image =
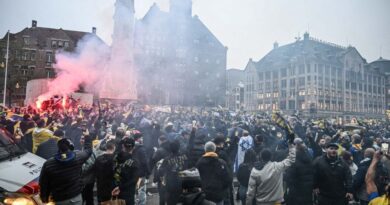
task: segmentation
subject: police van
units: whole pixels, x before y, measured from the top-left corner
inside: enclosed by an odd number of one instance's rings
[[[42,203],[39,197],[39,183],[38,179],[45,159],[39,157],[29,152],[27,152],[15,142],[8,132],[0,129],[0,205],[33,205],[42,204]]]

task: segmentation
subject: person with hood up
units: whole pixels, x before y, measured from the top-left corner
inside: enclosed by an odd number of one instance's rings
[[[313,205],[312,197],[313,185],[314,170],[313,165],[312,158],[306,146],[301,138],[297,138],[293,141],[296,146],[296,158],[295,162],[286,172],[285,179],[287,183],[287,187],[288,189],[286,201],[288,205]]]
[[[43,203],[48,203],[50,197],[56,205],[73,204],[82,205],[82,198],[81,194],[82,190],[81,172],[83,163],[88,159],[92,152],[92,143],[89,136],[85,136],[84,152],[75,152],[73,144],[69,139],[62,139],[58,141],[58,152],[56,155],[45,162],[42,168],[39,179],[40,191],[40,197]]]
[[[133,157],[133,152],[135,145],[135,140],[130,137],[124,137],[121,141],[122,150],[115,156],[114,161],[114,181],[115,187],[112,192],[112,196],[118,196],[118,198],[126,201],[126,205],[135,205],[135,199],[136,185],[138,181],[138,175],[139,163]]]

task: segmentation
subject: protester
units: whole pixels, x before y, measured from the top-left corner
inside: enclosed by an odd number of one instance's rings
[[[343,205],[347,204],[348,200],[352,200],[353,197],[352,192],[352,176],[348,165],[345,164],[339,157],[337,153],[338,145],[334,143],[329,143],[326,147],[327,154],[317,159],[314,163],[314,169],[315,173],[314,178],[314,184],[315,192],[318,196],[318,205],[327,205],[331,204],[338,205]]]
[[[238,169],[239,165],[243,162],[244,158],[246,152],[253,147],[253,138],[250,136],[248,131],[246,130],[243,131],[243,135],[240,139],[238,143],[238,149],[236,157],[234,164],[234,171],[236,172]]]
[[[33,144],[32,151],[34,153],[36,153],[38,146],[42,143],[53,137],[53,132],[46,128],[45,129],[46,123],[43,119],[41,119],[37,121],[37,127],[33,130],[32,135],[32,139]]]
[[[96,160],[92,169],[94,171],[96,179],[97,194],[97,198],[99,203],[103,202],[108,201],[112,198],[111,193],[114,188],[113,177],[114,179],[114,155],[115,149],[116,149],[114,140],[108,140],[105,145],[105,149],[104,153],[100,156],[96,158]]]
[[[45,159],[48,159],[54,156],[58,151],[57,144],[58,140],[64,137],[64,135],[63,131],[59,130],[57,130],[53,133],[53,137],[38,145],[37,150],[35,154]]]
[[[280,162],[275,162],[271,161],[272,157],[272,152],[268,149],[264,149],[261,153],[261,161],[255,164],[255,166],[251,171],[246,199],[246,205],[252,205],[252,201],[255,200],[257,204],[273,204],[280,203],[284,201],[283,184],[283,172],[295,162],[295,158],[296,152],[294,147],[291,143],[291,139],[288,146],[289,150],[288,157]]]
[[[241,202],[241,204],[245,205],[246,203],[246,195],[247,193],[249,180],[252,169],[254,166],[255,162],[257,162],[257,160],[255,152],[246,152],[245,154],[244,161],[239,167],[237,173],[237,179],[240,185],[238,191],[239,189],[239,198]]]
[[[356,173],[353,177],[353,187],[354,191],[356,194],[357,200],[360,204],[361,205],[368,205],[369,202],[368,195],[365,182],[365,177],[372,160],[375,153],[375,150],[372,148],[367,148],[364,152],[364,159],[359,163],[358,168]]]
[[[382,156],[380,155],[382,155],[379,151],[375,153],[375,154],[368,169],[367,173],[365,177],[365,181],[367,189],[368,199],[370,201],[369,205],[386,205],[390,204],[390,184],[388,181],[385,189],[385,193],[381,196],[379,195],[378,188],[376,185],[375,180],[376,167]]]
[[[162,179],[163,177],[163,183],[165,187],[166,193],[165,199],[168,205],[174,205],[178,203],[180,199],[182,192],[182,183],[179,177],[179,172],[184,170],[188,168],[188,163],[187,165],[188,160],[186,155],[180,154],[179,149],[180,151],[180,142],[177,140],[175,140],[170,143],[170,152],[169,156],[165,158],[161,166],[158,171]]]
[[[288,189],[286,201],[288,205],[313,205],[312,195],[313,189],[314,169],[313,165],[312,158],[304,142],[299,138],[294,139],[294,143],[296,146],[296,159],[294,164],[289,168],[287,170],[285,177],[287,184],[287,189]]]
[[[204,149],[205,153],[199,160],[196,165],[196,166],[199,171],[200,176],[202,185],[202,189],[205,193],[206,199],[215,203],[218,205],[223,205],[223,201],[225,197],[232,182],[232,176],[229,171],[225,161],[219,158],[215,151],[216,151],[216,147],[214,143],[209,141],[205,144]]]
[[[66,204],[82,204],[82,199],[81,194],[82,190],[81,173],[83,163],[87,160],[92,152],[91,139],[90,141],[89,136],[85,136],[84,152],[75,152],[72,142],[68,139],[62,139],[57,142],[59,152],[52,158],[46,161],[43,166],[41,172],[39,179],[40,191],[40,197],[43,203],[49,203],[49,198],[52,199],[54,203],[59,205]]]
[[[138,174],[139,164],[132,156],[135,145],[135,140],[130,137],[126,137],[121,140],[122,150],[115,156],[114,161],[114,182],[116,187],[112,191],[112,195],[117,196],[121,199],[125,200],[126,205],[135,205],[135,197],[136,187],[138,180]]]
[[[0,128],[14,137],[16,142],[28,151],[33,151],[38,155],[51,161],[52,156],[58,156],[57,141],[65,137],[69,138],[81,152],[85,152],[82,147],[83,135],[88,134],[93,138],[95,161],[91,159],[84,163],[81,177],[83,184],[83,200],[91,205],[93,197],[97,197],[99,202],[106,202],[116,195],[130,203],[144,204],[149,197],[145,192],[149,174],[154,173],[152,188],[157,186],[160,204],[172,203],[179,198],[184,200],[188,204],[204,203],[203,197],[211,198],[217,203],[234,204],[233,184],[231,178],[235,166],[240,185],[239,198],[246,203],[250,203],[245,198],[245,185],[250,186],[250,174],[261,173],[271,177],[264,182],[255,184],[259,189],[254,194],[268,186],[273,188],[253,198],[252,202],[263,204],[285,201],[287,205],[302,204],[345,204],[354,194],[356,202],[365,205],[369,203],[366,183],[364,179],[371,161],[375,149],[384,151],[382,162],[377,163],[374,181],[380,196],[384,193],[389,176],[390,158],[385,146],[388,142],[390,122],[381,120],[360,122],[358,125],[340,125],[330,118],[310,119],[298,115],[290,116],[284,115],[278,122],[266,113],[232,112],[219,108],[171,107],[169,111],[151,108],[147,109],[136,104],[110,104],[106,102],[99,105],[76,105],[68,110],[58,107],[41,110],[21,109],[16,118],[10,118],[16,109],[6,110],[0,118]],[[197,173],[198,186],[192,190],[166,191],[166,185],[170,180],[164,182],[164,176],[157,175],[165,159],[186,156],[184,173]],[[294,142],[297,148],[296,159],[289,169],[270,169],[265,174],[266,164],[282,163],[289,154],[288,142],[292,130],[299,136]],[[229,178],[218,178],[216,169],[218,162],[225,163]],[[208,140],[216,144],[215,151],[209,150],[205,154],[205,144]],[[128,171],[121,173],[125,177],[121,180],[113,173],[121,169],[122,164]],[[129,138],[135,139],[134,145],[122,150],[123,144]],[[171,146],[177,139],[180,145],[178,153],[173,153]],[[97,189],[97,196],[92,193],[96,175]],[[123,192],[115,185],[127,184]],[[246,156],[254,156],[256,162],[246,160]],[[267,194],[274,196],[265,200],[260,197]],[[261,155],[268,152],[272,159],[265,163],[267,154]],[[54,179],[55,184],[62,182],[59,177]],[[115,152],[110,148],[112,143],[116,145]],[[279,180],[284,181],[285,187],[280,186]],[[312,200],[312,189],[317,193]],[[106,156],[98,161],[100,153]],[[202,170],[194,171],[197,164]],[[127,160],[132,161],[131,166],[126,165]],[[102,167],[96,173],[97,164]],[[201,183],[204,189],[197,190]],[[191,196],[199,200],[190,201]],[[219,190],[216,195],[211,189]],[[165,125],[162,132],[159,125]],[[94,170],[92,176],[88,167]],[[276,181],[270,180],[279,175]],[[356,170],[351,183],[351,177]],[[199,181],[199,171],[202,176]],[[205,173],[213,175],[207,177]]]

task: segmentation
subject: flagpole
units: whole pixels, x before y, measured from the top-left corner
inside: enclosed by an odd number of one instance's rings
[[[6,95],[7,83],[8,67],[9,50],[9,36],[10,32],[8,29],[7,35],[8,33],[7,40],[7,48],[6,57],[5,74],[4,84],[3,99],[3,105],[6,106]]]

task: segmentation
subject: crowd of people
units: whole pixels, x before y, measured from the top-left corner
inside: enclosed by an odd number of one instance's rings
[[[32,109],[14,109],[3,112],[0,119],[1,128],[13,135],[16,142],[25,149],[47,160],[42,168],[39,181],[41,201],[45,203],[52,202],[56,204],[82,204],[91,205],[95,203],[94,196],[100,204],[108,204],[117,198],[125,205],[137,204],[142,205],[147,204],[148,198],[147,187],[157,187],[160,205],[167,204],[219,204],[273,205],[277,204],[300,205],[389,204],[390,193],[389,180],[390,173],[389,132],[390,125],[387,121],[361,122],[347,126],[323,120],[302,119],[298,116],[283,116],[279,113],[277,119],[264,113],[231,112],[218,109],[213,110],[182,108],[173,108],[166,111],[128,104],[124,105],[99,104],[94,106],[81,106],[71,109],[52,109],[43,111]]]

